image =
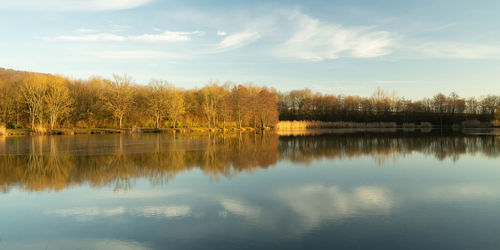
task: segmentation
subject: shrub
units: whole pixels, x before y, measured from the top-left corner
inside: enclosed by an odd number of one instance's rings
[[[134,125],[131,129],[131,131],[129,132],[134,133],[141,133],[142,131],[140,127]]]
[[[14,123],[8,123],[7,125],[7,129],[15,129],[22,128],[22,126],[18,124]]]
[[[462,126],[465,128],[478,128],[482,126],[481,122],[477,120],[467,120],[469,121],[464,121],[462,122]]]
[[[44,125],[37,125],[34,129],[36,134],[45,134],[47,131],[48,130],[44,127],[42,126]]]
[[[403,123],[402,127],[405,128],[412,129],[410,128],[415,128],[416,127],[415,123]]]
[[[492,121],[492,126],[496,127],[500,127],[500,120],[496,120]]]
[[[420,125],[421,128],[431,128],[433,127],[431,123],[429,122],[421,122]]]

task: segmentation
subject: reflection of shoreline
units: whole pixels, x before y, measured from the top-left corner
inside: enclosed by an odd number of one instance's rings
[[[281,136],[300,136],[309,135],[332,134],[366,133],[425,133],[436,135],[491,135],[496,136],[500,135],[500,129],[492,128],[466,128],[459,131],[455,131],[450,128],[443,129],[435,128],[367,128],[314,128],[312,129],[287,129],[277,130],[276,133]]]
[[[251,172],[277,164],[281,159],[297,163],[309,163],[318,159],[339,159],[371,156],[380,166],[389,159],[395,160],[408,154],[421,153],[434,157],[439,160],[450,158],[455,161],[462,155],[480,153],[488,157],[498,157],[500,153],[500,138],[495,136],[449,135],[439,136],[417,133],[365,133],[320,134],[308,136],[279,136],[275,133],[231,135],[175,136],[154,134],[134,135],[35,137],[12,137],[0,141],[0,190],[7,192],[13,187],[31,191],[60,190],[76,185],[88,184],[95,187],[111,185],[118,189],[131,189],[134,178],[147,178],[154,184],[164,184],[182,172],[198,169],[211,178],[230,178],[241,172]]]

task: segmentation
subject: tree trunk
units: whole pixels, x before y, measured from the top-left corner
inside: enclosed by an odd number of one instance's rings
[[[119,121],[119,127],[121,130],[122,126],[122,120],[123,116],[120,116]]]
[[[242,123],[241,119],[241,115],[239,112],[238,115],[239,129],[241,130]]]
[[[172,121],[174,122],[174,129],[176,129],[176,120]]]
[[[54,115],[51,115],[50,122],[50,126],[52,131],[54,129],[55,119]]]

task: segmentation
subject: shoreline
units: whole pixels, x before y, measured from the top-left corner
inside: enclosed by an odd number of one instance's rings
[[[0,137],[21,136],[39,136],[62,135],[99,135],[122,134],[188,134],[227,133],[232,133],[251,132],[260,133],[260,131],[271,131],[275,132],[279,135],[286,135],[329,131],[339,133],[368,132],[419,132],[428,133],[432,131],[441,131],[469,133],[476,130],[493,130],[500,129],[500,127],[471,127],[453,128],[449,126],[417,127],[408,128],[403,126],[389,127],[307,127],[285,128],[271,128],[267,127],[263,129],[250,127],[245,127],[241,129],[235,128],[228,128],[224,129],[220,128],[165,128],[158,129],[148,128],[130,128],[118,129],[112,128],[72,129],[56,129],[41,133],[31,129],[7,129],[5,133],[0,135]]]
[[[125,128],[121,129],[113,128],[89,128],[59,129],[49,130],[42,132],[38,132],[33,129],[6,129],[5,133],[0,135],[1,136],[21,136],[44,135],[78,135],[93,134],[97,135],[114,134],[128,134],[151,133],[168,133],[172,134],[179,133],[220,133],[224,132],[228,133],[239,132],[246,132],[266,130],[272,130],[269,128],[264,128],[242,127],[241,129],[237,128],[185,128],[161,128],[157,129],[151,128]]]

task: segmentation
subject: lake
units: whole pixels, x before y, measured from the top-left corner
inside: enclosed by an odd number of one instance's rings
[[[155,134],[0,137],[0,249],[500,249],[500,136],[490,133],[455,133],[320,131],[316,133],[210,134]]]

